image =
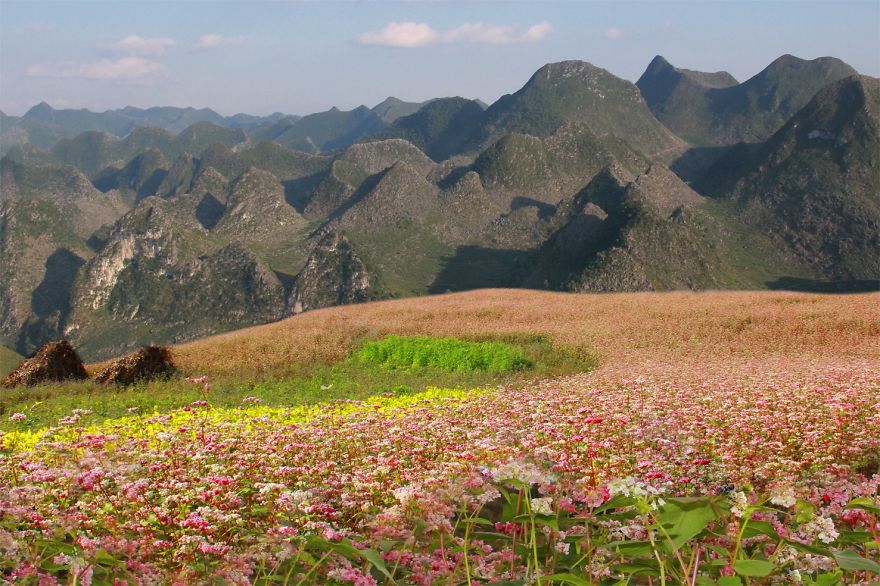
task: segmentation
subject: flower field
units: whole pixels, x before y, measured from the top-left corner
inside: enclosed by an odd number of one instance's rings
[[[666,345],[643,346],[656,322],[631,323],[627,346],[592,372],[474,391],[436,388],[405,396],[379,395],[368,399],[292,408],[262,406],[255,396],[235,408],[213,408],[210,395],[181,409],[85,424],[86,413],[74,413],[54,427],[36,431],[23,427],[5,433],[0,468],[0,574],[14,584],[143,584],[692,584],[874,584],[880,577],[880,375],[877,350],[878,315],[862,313],[858,324],[836,324],[848,304],[867,302],[859,297],[820,301],[833,309],[819,316],[826,329],[848,330],[851,343],[835,353],[833,341],[816,339],[814,353],[802,324],[778,316],[754,336],[778,350],[756,354],[732,350],[744,332],[735,328],[702,342],[705,351],[678,343],[679,331],[670,321]],[[676,313],[660,295],[647,311]]]

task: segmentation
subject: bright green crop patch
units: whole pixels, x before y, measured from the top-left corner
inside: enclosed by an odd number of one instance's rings
[[[435,338],[424,336],[403,337],[397,336],[389,336],[380,340],[367,343],[357,352],[356,357],[360,361],[384,366],[391,369],[412,370],[432,369],[453,372],[483,371],[488,372],[507,372],[527,369],[534,366],[522,348],[504,342],[494,341],[467,341],[454,338]]]

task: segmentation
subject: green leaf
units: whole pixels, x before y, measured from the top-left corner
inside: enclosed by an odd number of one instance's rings
[[[548,576],[550,580],[564,584],[570,584],[574,586],[591,586],[592,583],[584,577],[575,575],[570,573],[559,573]]]
[[[814,586],[839,586],[842,575],[843,574],[839,571],[833,573],[829,573],[819,574],[813,582]]]
[[[650,542],[644,541],[620,541],[618,542],[612,542],[605,546],[626,557],[630,556],[651,555],[653,551]]]
[[[465,519],[461,519],[462,523],[474,524],[494,526],[494,523],[484,518],[476,517],[477,518]]]
[[[776,565],[770,562],[762,560],[738,560],[733,562],[733,569],[740,575],[748,577],[763,577],[768,575],[776,569]]]
[[[688,541],[701,533],[712,522],[717,519],[718,515],[710,499],[706,498],[696,498],[692,499],[679,498],[668,500],[658,511],[657,518],[663,526],[669,533],[675,547],[679,548]]]
[[[594,514],[599,514],[605,511],[612,509],[632,506],[636,504],[636,499],[619,494],[611,498],[596,509],[595,508]]]
[[[876,514],[880,514],[880,507],[877,506],[871,498],[865,497],[859,497],[851,500],[844,508],[847,509],[859,508]]]
[[[860,544],[864,544],[872,541],[873,537],[869,532],[861,531],[840,531],[839,542],[843,543]]]
[[[740,578],[736,576],[725,576],[719,578],[718,582],[718,586],[742,586],[742,582]]]
[[[813,504],[803,500],[798,500],[796,503],[794,508],[796,513],[796,521],[800,524],[806,523],[813,519],[815,511],[815,507]]]
[[[850,549],[846,550],[831,552],[834,558],[842,569],[849,571],[866,571],[876,573],[880,573],[880,564],[869,559],[861,557],[856,551]]]
[[[770,523],[764,521],[750,520],[749,521],[743,533],[743,538],[751,538],[760,535],[764,535],[778,541],[781,538]]]
[[[352,560],[359,558],[363,559],[369,562],[380,572],[389,579],[393,579],[384,562],[379,553],[374,550],[361,550],[354,547],[347,539],[340,542],[332,542],[319,538],[311,538],[309,545],[316,545],[322,551],[334,551]]]
[[[785,540],[785,543],[798,550],[803,552],[826,557],[832,557],[832,551],[829,549],[817,546],[805,544],[795,541],[789,540]]]
[[[659,565],[654,561],[646,561],[640,562],[633,562],[618,564],[613,567],[613,572],[618,573],[627,574],[633,576],[643,575],[650,576],[659,576],[660,574]]]

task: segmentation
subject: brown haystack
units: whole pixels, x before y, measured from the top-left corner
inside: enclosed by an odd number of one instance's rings
[[[80,358],[69,342],[62,340],[49,341],[31,358],[25,360],[2,381],[3,386],[10,388],[20,385],[34,385],[45,382],[57,382],[70,379],[79,380],[86,379],[88,375]]]
[[[170,349],[165,346],[155,346],[151,345],[142,348],[136,352],[123,357],[109,365],[95,376],[95,380],[100,383],[109,384],[129,385],[139,381],[145,381],[170,376],[175,370]]]

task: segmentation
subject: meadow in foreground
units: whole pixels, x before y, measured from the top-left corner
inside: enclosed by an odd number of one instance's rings
[[[831,300],[809,296],[752,297],[749,320],[781,300],[794,303],[775,307],[772,320],[727,331],[716,329],[725,311],[700,313],[693,299],[657,295],[643,313],[665,314],[661,319],[631,321],[615,361],[609,356],[595,372],[472,392],[442,390],[293,409],[261,406],[258,398],[246,399],[239,408],[213,408],[210,395],[178,411],[84,424],[76,413],[38,442],[28,434],[7,433],[0,477],[0,549],[7,579],[23,583],[94,583],[483,584],[872,584],[880,573],[878,542],[880,426],[876,296]],[[823,337],[803,335],[803,303],[827,332],[845,331],[853,343],[842,347]],[[678,345],[685,326],[700,336],[699,320],[716,335],[699,348]],[[667,343],[645,350],[638,341],[656,336],[664,320]],[[472,296],[470,311],[487,311],[486,298]],[[718,294],[715,304],[734,304],[729,294]],[[688,324],[676,323],[676,312],[691,314]],[[618,304],[622,295],[590,301]],[[733,351],[752,336],[749,352]],[[847,313],[862,302],[868,313]],[[561,326],[548,319],[547,332]],[[391,304],[367,307],[375,313]]]

